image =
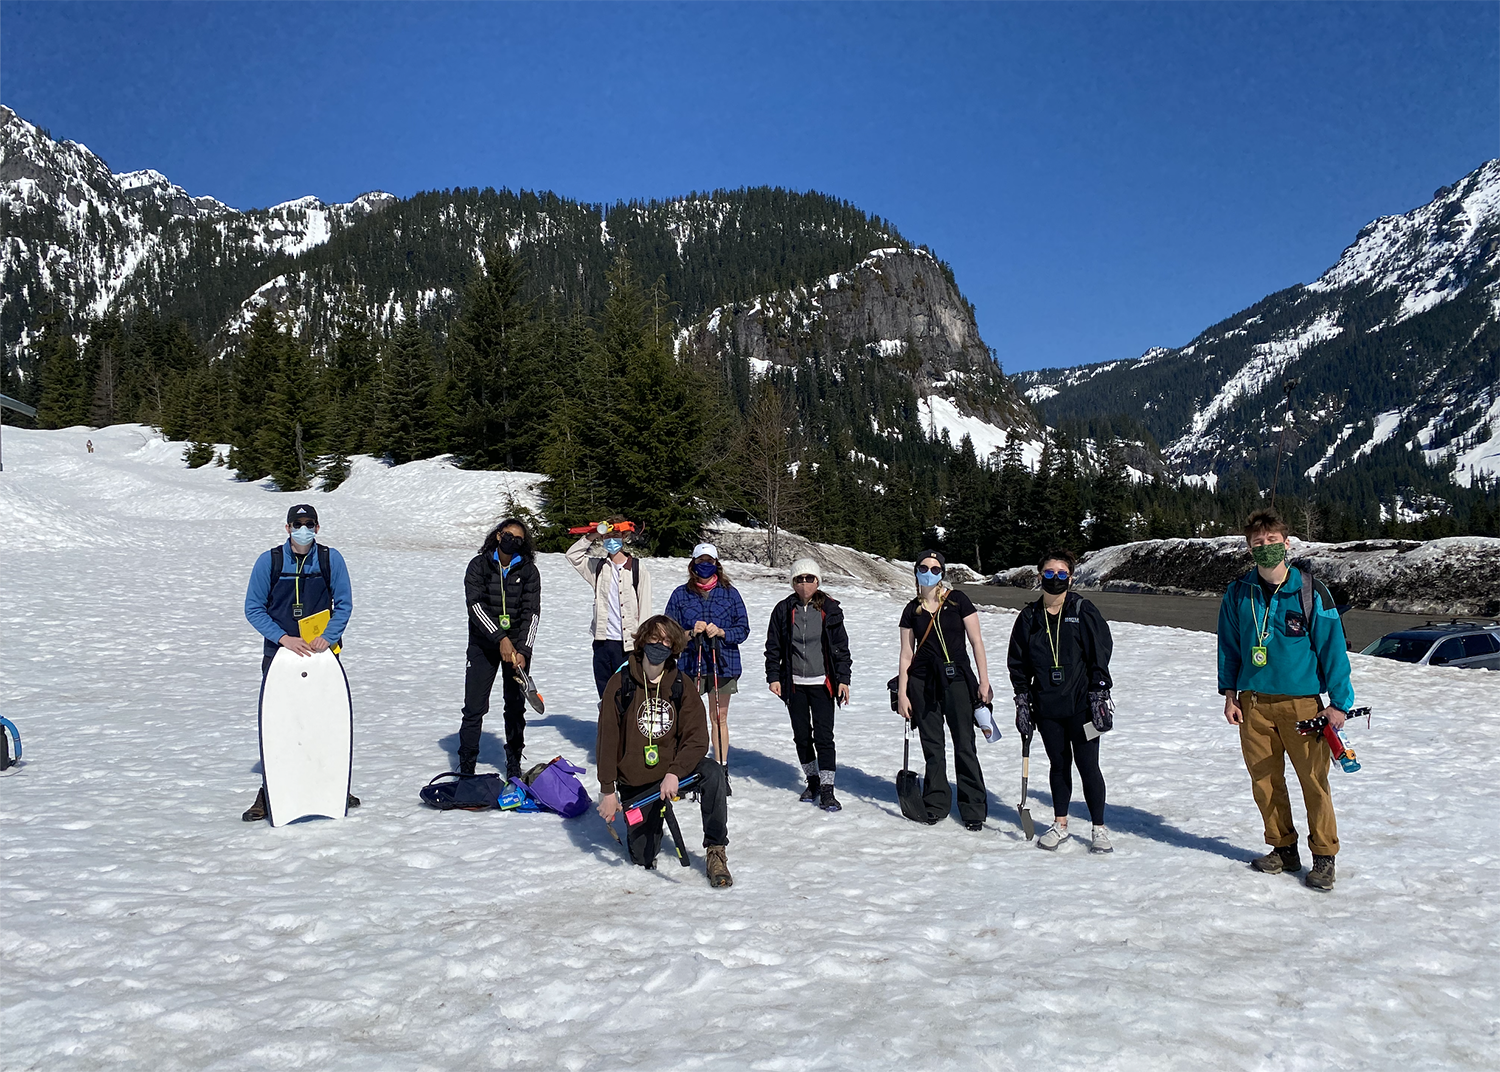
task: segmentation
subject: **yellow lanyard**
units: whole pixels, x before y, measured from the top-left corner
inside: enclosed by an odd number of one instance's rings
[[[1061,631],[1063,608],[1060,607],[1057,615],[1058,621],[1057,635],[1055,641],[1051,628],[1050,619],[1052,615],[1044,609],[1044,625],[1053,659],[1053,669],[1060,669],[1060,653]]]
[[[940,599],[937,611],[932,614],[935,622],[935,632],[939,640],[940,647],[943,653],[945,663],[951,665],[953,662],[949,653],[940,620],[940,614],[944,604]]]

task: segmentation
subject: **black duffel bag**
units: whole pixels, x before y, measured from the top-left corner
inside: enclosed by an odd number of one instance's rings
[[[479,811],[498,807],[500,796],[507,784],[499,773],[465,774],[450,771],[438,775],[420,790],[421,799],[426,803],[440,810],[451,810],[455,809]]]

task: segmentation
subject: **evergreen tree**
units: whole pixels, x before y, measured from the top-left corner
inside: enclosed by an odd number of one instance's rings
[[[988,474],[978,462],[971,437],[966,434],[961,439],[958,450],[948,468],[948,490],[945,519],[946,531],[945,548],[951,560],[971,563],[977,571],[984,571],[987,558],[985,546],[992,543],[991,528],[987,523],[991,506]]]
[[[408,310],[385,352],[382,371],[380,414],[382,449],[394,465],[437,454],[441,444],[441,428],[435,396],[435,368],[428,336],[417,324],[412,310]]]
[[[1083,530],[1083,511],[1080,495],[1080,480],[1077,455],[1067,434],[1059,431],[1055,436],[1056,448],[1056,476],[1053,493],[1056,505],[1055,514],[1056,521],[1055,544],[1078,554],[1084,545]]]
[[[243,350],[232,359],[232,396],[233,406],[230,431],[231,450],[228,462],[241,480],[258,480],[270,472],[271,465],[260,449],[260,434],[265,422],[266,402],[275,383],[289,341],[280,329],[275,312],[268,306],[263,306],[254,317]]]
[[[1128,484],[1123,453],[1119,441],[1116,437],[1105,448],[1101,462],[1101,470],[1093,489],[1093,521],[1090,527],[1089,542],[1091,549],[1127,543],[1131,537],[1127,505]]]
[[[84,423],[88,414],[89,400],[78,347],[72,336],[55,329],[48,331],[40,348],[41,354],[38,372],[41,383],[41,394],[37,404],[37,424],[43,428],[64,428]]]
[[[302,348],[289,340],[282,348],[281,358],[272,389],[265,401],[263,422],[257,438],[258,456],[264,460],[277,487],[284,492],[307,489],[316,473],[320,442],[320,388],[314,367]]]
[[[1026,558],[1034,563],[1057,543],[1057,516],[1053,482],[1055,455],[1050,438],[1045,444],[1028,492],[1026,513],[1023,522],[1023,529],[1026,539]]]
[[[990,522],[994,544],[993,561],[990,568],[997,571],[1022,565],[1026,557],[1026,539],[1022,518],[1029,501],[1030,491],[1030,477],[1023,463],[1019,438],[1012,436],[1007,442],[998,476],[996,493],[993,498]]]

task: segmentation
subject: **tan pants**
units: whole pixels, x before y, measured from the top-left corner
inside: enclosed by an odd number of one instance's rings
[[[1294,846],[1298,840],[1285,778],[1285,758],[1289,757],[1300,784],[1310,829],[1308,843],[1313,855],[1336,856],[1339,844],[1328,775],[1332,754],[1321,736],[1307,736],[1297,733],[1295,722],[1317,717],[1319,701],[1314,697],[1294,697],[1243,692],[1238,695],[1245,719],[1240,727],[1241,748],[1251,779],[1254,798],[1263,818],[1265,842],[1272,847]]]

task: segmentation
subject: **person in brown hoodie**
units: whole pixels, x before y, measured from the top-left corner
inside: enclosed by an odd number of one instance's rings
[[[693,787],[700,797],[709,883],[717,888],[733,885],[726,858],[727,834],[727,801],[723,768],[709,756],[709,737],[706,711],[695,680],[677,671],[676,658],[686,646],[686,635],[676,622],[662,614],[647,619],[637,630],[625,665],[609,679],[601,699],[596,754],[600,787],[599,814],[611,824],[622,800],[630,801],[659,787],[662,798],[669,801],[676,795],[680,781],[695,773],[699,778]],[[657,808],[628,832],[631,861],[653,869],[662,836],[662,814]]]

